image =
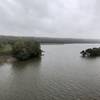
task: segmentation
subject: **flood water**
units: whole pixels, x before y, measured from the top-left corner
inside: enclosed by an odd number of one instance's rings
[[[41,57],[41,59],[34,59],[30,61],[9,63],[5,62],[0,64],[0,100],[100,100],[100,57],[94,58],[82,58],[80,54],[80,51],[87,48],[92,47],[97,47],[100,45],[96,44],[69,44],[65,45],[42,45],[42,50],[44,50],[44,56]]]

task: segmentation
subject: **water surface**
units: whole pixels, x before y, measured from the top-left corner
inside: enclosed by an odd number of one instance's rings
[[[29,61],[21,62],[10,63],[5,62],[0,64],[0,100],[100,100],[100,57],[94,58],[82,58],[80,55],[80,51],[87,48],[92,47],[97,47],[100,45],[88,44],[69,44],[67,45],[43,45],[42,48],[45,52],[41,59],[34,59]]]

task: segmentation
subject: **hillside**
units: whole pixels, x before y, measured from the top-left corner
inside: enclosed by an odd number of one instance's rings
[[[81,39],[67,38],[56,38],[42,37],[24,37],[10,36],[0,36],[0,42],[8,42],[8,41],[12,42],[17,40],[18,38],[22,38],[28,40],[32,40],[30,41],[35,40],[41,43],[60,43],[65,44],[78,43],[100,43],[100,40],[98,39]]]

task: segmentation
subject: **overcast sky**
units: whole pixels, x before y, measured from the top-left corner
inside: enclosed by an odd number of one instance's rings
[[[65,37],[86,38],[100,38],[100,0],[0,0],[0,34],[15,35],[24,35],[39,36],[61,37]]]

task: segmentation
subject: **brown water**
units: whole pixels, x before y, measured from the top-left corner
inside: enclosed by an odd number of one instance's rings
[[[86,48],[93,47],[97,47],[100,45],[84,44],[70,44],[66,45],[43,45],[42,48],[45,52],[41,59],[35,59],[30,61],[22,62],[11,63],[11,62],[6,63],[6,62],[1,64],[0,67],[0,100],[100,100],[100,57],[96,58],[82,58],[80,55],[80,51]]]

